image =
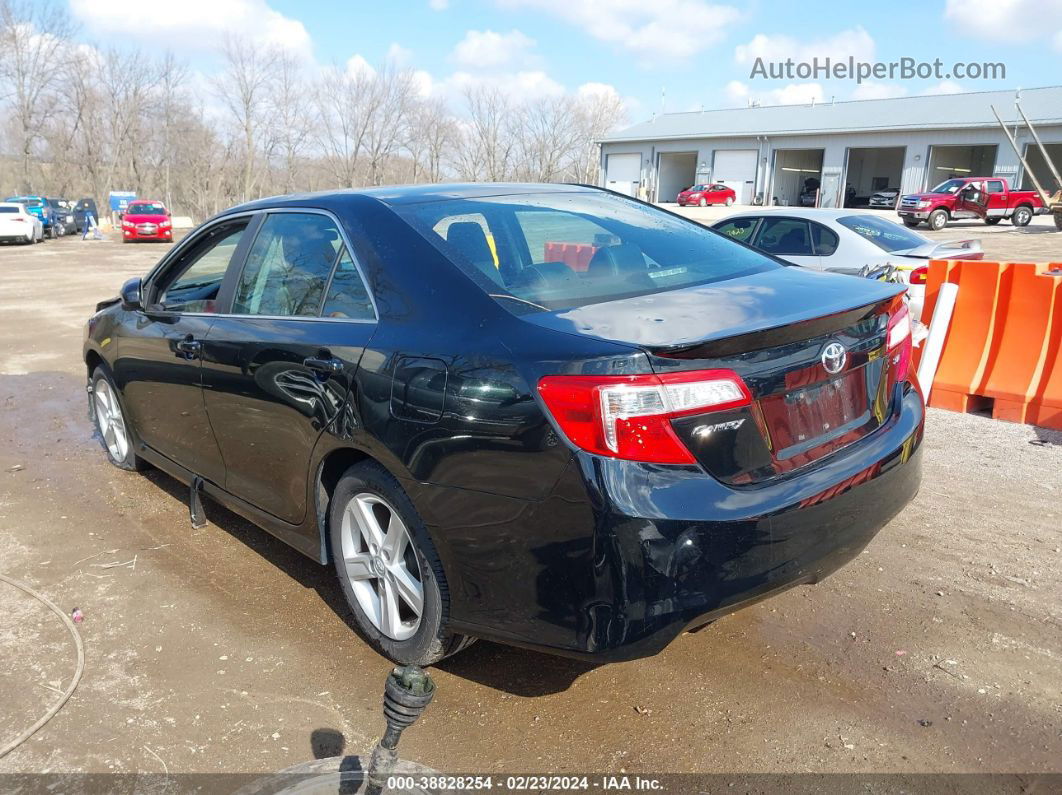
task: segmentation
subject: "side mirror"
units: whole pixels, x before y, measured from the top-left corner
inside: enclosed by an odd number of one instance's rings
[[[139,278],[134,278],[125,282],[122,287],[120,293],[120,297],[122,308],[127,311],[135,311],[143,309],[142,300],[142,280]]]

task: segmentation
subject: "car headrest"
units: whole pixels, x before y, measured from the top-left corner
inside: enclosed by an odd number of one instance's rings
[[[597,250],[589,262],[587,270],[588,274],[593,277],[612,275],[624,275],[628,274],[646,272],[647,267],[644,255],[637,245],[630,243],[607,246]]]
[[[446,237],[447,242],[461,253],[466,259],[491,280],[497,283],[502,284],[501,276],[494,264],[494,258],[482,228],[477,222],[455,222],[448,227]]]

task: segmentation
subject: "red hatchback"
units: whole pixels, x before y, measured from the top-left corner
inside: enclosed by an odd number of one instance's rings
[[[678,193],[676,200],[680,206],[692,205],[705,206],[711,204],[723,204],[727,206],[733,205],[736,200],[736,192],[724,184],[709,184],[695,185]]]
[[[137,200],[128,205],[122,218],[123,242],[150,240],[173,242],[172,231],[171,214],[161,202],[141,200]]]

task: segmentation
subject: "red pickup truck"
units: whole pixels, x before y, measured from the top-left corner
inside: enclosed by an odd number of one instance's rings
[[[899,215],[907,226],[914,227],[924,221],[933,230],[940,230],[951,220],[967,218],[982,218],[986,224],[993,225],[1008,217],[1018,227],[1029,225],[1034,214],[1047,212],[1037,192],[1012,190],[1007,179],[998,177],[949,178],[928,192],[902,196],[897,209]]]

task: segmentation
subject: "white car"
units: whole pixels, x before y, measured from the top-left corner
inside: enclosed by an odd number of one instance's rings
[[[967,240],[937,243],[898,223],[881,215],[844,209],[778,207],[759,209],[729,216],[712,224],[714,230],[800,266],[858,276],[862,271],[892,265],[899,280],[907,284],[912,318],[921,319],[929,259],[982,259],[983,253],[979,240]]]
[[[10,242],[31,243],[44,241],[44,234],[42,221],[36,216],[30,213],[22,204],[14,202],[0,202],[0,242]]]

